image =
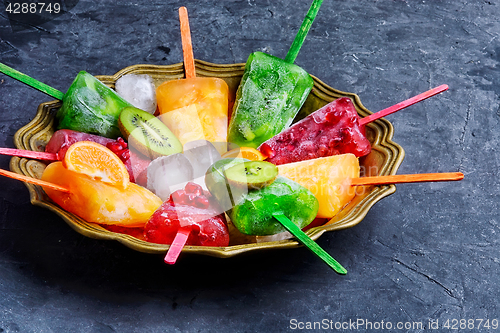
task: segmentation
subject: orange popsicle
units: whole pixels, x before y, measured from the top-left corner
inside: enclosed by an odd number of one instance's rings
[[[187,12],[186,7],[180,7],[179,12],[186,79],[175,80],[165,82],[158,87],[156,93],[160,118],[172,131],[182,144],[192,141],[204,139],[213,142],[227,142],[228,110],[228,87],[224,80],[216,78],[196,77]]]
[[[161,199],[148,190],[131,182],[126,188],[105,183],[91,178],[87,175],[68,170],[64,167],[62,162],[55,162],[48,165],[42,176],[42,180],[67,188],[71,192],[67,193],[44,187],[45,192],[52,200],[64,209],[76,215],[89,222],[127,227],[143,227],[154,212],[162,203]]]
[[[296,182],[310,190],[317,197],[319,204],[319,208],[317,217],[324,218],[331,218],[337,214],[343,207],[353,199],[356,193],[356,188],[351,186],[351,179],[359,177],[360,168],[358,160],[354,154],[343,154],[286,164],[278,165],[279,174]]]

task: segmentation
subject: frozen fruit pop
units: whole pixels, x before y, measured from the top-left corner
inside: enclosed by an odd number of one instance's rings
[[[218,78],[196,77],[186,7],[180,7],[179,11],[186,78],[164,82],[157,89],[156,93],[160,119],[170,128],[183,144],[193,141],[203,139],[213,142],[225,142],[227,138],[228,106],[228,87],[224,80]]]
[[[59,122],[58,128],[72,129],[77,131],[100,135],[105,137],[114,138],[119,137],[121,133],[118,127],[118,118],[122,109],[132,105],[127,102],[114,91],[85,71],[81,71],[77,76],[63,97],[63,104],[56,115]]]
[[[232,186],[227,181],[226,172],[241,163],[239,159],[223,159],[216,162],[207,173],[205,181],[210,193],[215,197],[222,208],[227,210],[228,215],[235,226],[241,233],[249,235],[270,235],[282,232],[287,230],[272,216],[276,211],[284,212],[291,221],[300,228],[307,226],[316,216],[318,208],[318,201],[311,192],[297,183],[279,175],[271,184],[259,189],[242,189],[238,186]]]
[[[254,52],[248,58],[242,80],[238,89],[229,128],[228,141],[239,145],[239,146],[256,148],[262,143],[280,132],[289,126],[307,97],[313,85],[313,81],[307,72],[295,65],[287,63],[281,59],[261,52]]]
[[[245,70],[237,94],[229,126],[228,141],[243,147],[249,147],[256,148],[265,141],[277,134],[289,126],[305,101],[313,85],[313,81],[310,75],[300,67],[293,64],[323,0],[314,0],[284,60],[261,52],[255,52],[250,55],[246,63]]]
[[[301,243],[320,258],[339,274],[346,274],[346,270],[339,263],[320,247],[301,230],[314,220],[318,207],[318,201],[307,189],[288,179],[277,175],[277,168],[269,162],[251,161],[239,158],[226,158],[215,163],[206,174],[206,180],[207,186],[220,205],[228,214],[236,228],[244,234],[259,235],[275,234],[286,230],[293,234],[297,239]]]
[[[145,239],[150,242],[164,244],[172,244],[171,250],[168,252],[166,261],[171,264],[175,262],[177,255],[175,246],[180,246],[180,251],[184,245],[205,246],[228,246],[229,242],[229,236],[225,216],[216,206],[216,204],[209,193],[203,190],[199,185],[189,182],[184,188],[174,192],[149,219],[145,227],[144,232]],[[178,245],[174,241],[179,233],[186,237],[183,243]]]
[[[277,165],[316,158],[347,153],[352,153],[358,157],[366,155],[371,151],[370,143],[363,133],[364,129],[359,127],[356,110],[350,98],[342,97],[328,104],[262,144],[259,149],[263,155],[267,157],[267,161]]]
[[[69,194],[46,189],[47,195],[64,209],[77,215],[89,222],[104,224],[110,224],[129,227],[143,227],[149,218],[162,202],[156,195],[142,187],[130,182],[127,171],[123,163],[111,150],[97,143],[88,141],[80,141],[72,145],[67,151],[63,161],[49,164],[42,175],[42,180],[68,188]]]
[[[267,161],[277,165],[328,156],[351,153],[358,157],[364,156],[370,153],[371,149],[370,143],[366,137],[363,125],[392,113],[449,89],[447,85],[442,85],[364,118],[360,119],[350,97],[341,97],[312,113],[286,130],[264,142],[259,148],[262,154],[267,157]]]
[[[353,199],[356,193],[355,188],[351,187],[350,179],[359,177],[360,169],[358,159],[352,154],[338,155],[308,160],[292,163],[279,165],[278,168],[281,175],[290,179],[298,183],[311,191],[316,197],[319,203],[319,207],[317,217],[322,218],[331,218],[337,214],[343,207]]]
[[[66,93],[64,93],[0,63],[0,71],[28,85],[64,102],[55,117],[59,120],[58,129],[70,129],[82,132],[99,135],[111,138],[116,138],[120,136],[120,131],[118,127],[118,117],[123,107],[131,105],[109,88],[87,72],[81,71],[76,77]]]
[[[62,186],[69,189],[70,193],[64,193],[60,191],[44,188],[46,193],[51,199],[65,210],[74,214],[89,222],[122,226],[127,227],[143,227],[151,216],[162,203],[161,199],[148,190],[133,183],[129,183],[125,189],[92,179],[86,175],[67,170],[61,162],[54,162],[47,166],[42,176],[42,180]]]
[[[6,148],[0,148],[0,154],[51,161],[63,160],[66,152],[72,144],[81,141],[90,141],[98,143],[112,150],[122,161],[125,165],[129,174],[130,180],[141,185],[145,185],[145,171],[151,160],[133,150],[129,150],[126,142],[120,137],[116,140],[99,136],[66,129],[55,131],[45,148],[45,152],[34,151]]]
[[[360,177],[360,168],[358,160],[353,154],[338,155],[284,164],[278,166],[280,174],[298,183],[308,189],[315,195],[319,202],[319,207],[317,217],[322,218],[332,218],[350,202],[357,194],[355,186],[362,185],[375,185],[430,181],[440,181],[459,180],[463,178],[463,174],[459,173],[427,174]]]

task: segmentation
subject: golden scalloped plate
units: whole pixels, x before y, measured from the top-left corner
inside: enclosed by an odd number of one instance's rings
[[[372,152],[359,160],[363,175],[386,175],[395,174],[404,158],[404,149],[392,141],[393,129],[392,124],[383,118],[367,125],[366,134],[372,145]],[[63,209],[51,201],[41,187],[27,183],[32,204],[44,207],[54,212],[62,218],[76,231],[88,237],[98,239],[115,240],[137,251],[162,254],[168,250],[168,245],[155,244],[124,234],[108,231],[99,225],[87,222]],[[323,233],[352,227],[360,222],[374,204],[383,198],[395,192],[395,185],[363,187],[356,196],[339,214],[324,225],[309,229],[306,233],[314,240],[318,239]],[[42,151],[55,130],[54,116],[61,104],[58,100],[40,104],[36,115],[32,121],[17,131],[14,137],[15,146],[19,149]],[[300,246],[297,241],[290,239],[272,241],[260,240],[250,237],[233,237],[230,245],[226,247],[185,246],[182,252],[221,257],[230,257],[245,252],[274,249],[293,248]],[[297,118],[301,119],[315,110],[342,96],[347,96],[352,99],[361,118],[372,113],[364,107],[357,95],[336,90],[328,86],[314,76],[314,86]],[[183,64],[179,63],[165,66],[145,65],[136,65],[125,68],[112,76],[97,76],[102,82],[113,88],[117,79],[126,74],[149,74],[158,85],[167,80],[183,78],[184,74]],[[244,64],[214,64],[196,60],[196,72],[198,76],[223,78],[230,88],[232,101],[244,70]],[[35,160],[13,157],[10,163],[11,170],[20,174],[40,178],[45,167],[44,163]]]

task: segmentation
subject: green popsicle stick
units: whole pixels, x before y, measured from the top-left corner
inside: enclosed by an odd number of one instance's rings
[[[320,258],[327,264],[336,272],[340,274],[346,274],[347,270],[325,251],[315,242],[310,238],[297,226],[291,221],[281,212],[276,212],[272,214],[282,225],[304,245],[312,252]]]
[[[306,15],[298,32],[284,60],[286,62],[290,63],[294,63],[299,51],[316,16],[323,1],[324,0],[314,0]]]
[[[4,64],[0,62],[0,71],[7,75],[28,85],[47,94],[48,95],[57,99],[62,100],[64,95],[64,93],[43,83]]]

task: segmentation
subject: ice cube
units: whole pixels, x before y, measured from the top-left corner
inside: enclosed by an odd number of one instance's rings
[[[164,201],[168,199],[171,193],[177,190],[185,187],[185,184],[193,179],[193,168],[189,160],[183,154],[179,153],[167,156],[163,156],[156,159],[151,162],[147,169],[147,188],[152,191]]]
[[[212,143],[206,140],[197,140],[186,143],[183,148],[185,157],[190,161],[193,168],[194,174],[194,178],[204,177],[208,169],[212,164],[221,159],[221,155]]]
[[[144,74],[140,75],[136,74],[128,74],[121,77],[116,81],[115,88],[117,93],[134,106],[138,108],[153,114],[155,113],[157,105],[156,98],[156,88],[153,79],[148,75]]]

